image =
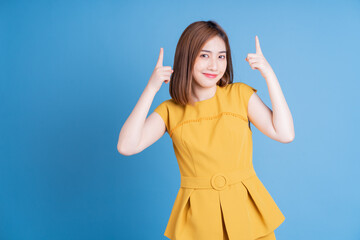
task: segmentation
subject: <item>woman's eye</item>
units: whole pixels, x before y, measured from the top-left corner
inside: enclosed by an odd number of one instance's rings
[[[225,55],[221,55],[220,58],[225,59],[227,57]],[[199,56],[201,57],[208,56],[208,54],[203,54],[201,55]]]

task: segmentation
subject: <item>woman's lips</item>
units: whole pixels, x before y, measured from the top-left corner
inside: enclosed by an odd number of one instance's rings
[[[204,73],[205,76],[209,78],[214,78],[218,75],[208,74]]]

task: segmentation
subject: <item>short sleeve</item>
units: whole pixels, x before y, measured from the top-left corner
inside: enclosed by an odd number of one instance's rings
[[[154,109],[154,112],[158,113],[160,115],[164,122],[166,126],[167,131],[169,134],[169,109],[168,102],[167,100],[163,102]]]
[[[258,92],[256,91],[258,90],[244,83],[241,83],[240,88],[240,96],[245,104],[247,110],[248,103],[251,96],[254,92]]]
[[[247,117],[248,113],[248,103],[251,96],[254,92],[258,92],[256,91],[258,90],[244,83],[240,82],[236,83],[235,84],[236,88],[235,94],[236,92],[236,99],[239,99],[240,101],[241,108],[244,115],[245,116]]]

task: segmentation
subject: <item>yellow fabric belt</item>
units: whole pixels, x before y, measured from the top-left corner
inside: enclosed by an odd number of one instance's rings
[[[193,177],[181,176],[181,182],[180,187],[184,188],[205,189],[210,189],[212,188],[219,191],[224,190],[227,186],[238,183],[256,174],[255,170],[253,169],[247,169],[237,170],[230,172],[225,173],[221,172],[216,173],[209,177]]]

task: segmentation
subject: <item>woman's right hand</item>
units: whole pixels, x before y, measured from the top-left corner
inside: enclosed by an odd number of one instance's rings
[[[170,81],[170,77],[173,72],[171,66],[163,66],[163,48],[161,48],[157,63],[153,72],[149,80],[148,85],[153,88],[157,91],[160,89],[163,82],[167,83]]]

